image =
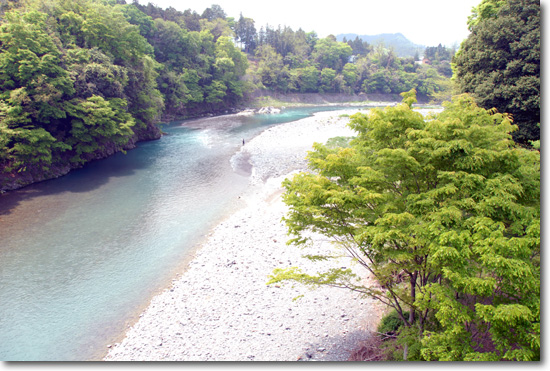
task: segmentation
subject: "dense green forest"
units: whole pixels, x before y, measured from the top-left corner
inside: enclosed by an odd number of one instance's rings
[[[332,35],[320,40],[314,32],[294,31],[287,27],[262,27],[257,32],[254,20],[240,16],[238,20],[227,16],[221,7],[213,5],[200,14],[189,9],[183,12],[173,8],[163,9],[152,4],[145,5],[118,0],[13,0],[1,4],[0,45],[0,165],[2,190],[63,174],[89,161],[134,147],[137,141],[161,137],[158,121],[225,112],[246,102],[247,94],[255,90],[289,93],[399,93],[415,88],[421,98],[430,99],[449,92],[448,71],[416,63],[414,58],[398,58],[393,51],[380,45],[372,46],[360,40],[338,43]]]
[[[1,186],[14,189],[19,185],[56,176],[91,160],[133,147],[136,141],[159,138],[161,133],[157,125],[162,116],[187,116],[219,111],[233,106],[242,99],[245,86],[243,79],[248,63],[245,55],[236,48],[224,27],[217,28],[215,14],[198,20],[197,30],[191,30],[171,20],[150,17],[147,13],[164,12],[156,7],[146,7],[144,12],[135,4],[126,4],[122,1],[62,0],[44,1],[20,1],[3,3],[0,31],[0,152]]]
[[[288,27],[281,27],[274,29],[267,27],[264,31],[261,27],[257,38],[247,43],[248,38],[246,34],[237,33],[238,39],[244,43],[246,48],[254,50],[255,57],[253,61],[254,65],[253,82],[258,86],[281,92],[322,93],[341,93],[356,94],[360,93],[375,94],[379,93],[396,94],[415,88],[422,99],[427,100],[440,97],[448,91],[448,77],[430,65],[417,63],[414,57],[401,58],[391,49],[385,48],[383,44],[371,45],[357,38],[346,42],[338,42],[333,35],[318,40],[314,32],[307,33],[302,30],[294,31]],[[246,22],[246,19],[241,17],[238,22]]]

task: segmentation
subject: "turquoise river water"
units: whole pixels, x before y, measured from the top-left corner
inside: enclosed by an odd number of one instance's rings
[[[248,140],[270,126],[306,117],[317,111],[333,110],[339,107],[289,108],[277,115],[238,116],[234,115],[171,123],[162,128],[167,134],[157,141],[139,143],[136,149],[92,163],[63,177],[33,185],[0,195],[0,361],[63,361],[98,360],[104,355],[107,345],[121,335],[155,293],[166,287],[210,228],[236,206],[236,201],[247,185],[248,175],[231,167],[230,159],[239,150],[243,139]]]

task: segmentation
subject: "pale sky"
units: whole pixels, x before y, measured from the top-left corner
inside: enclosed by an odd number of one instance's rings
[[[301,28],[306,32],[315,31],[319,37],[325,37],[331,34],[355,33],[361,35],[373,35],[383,33],[401,33],[414,43],[429,46],[436,46],[440,43],[449,47],[455,43],[459,43],[468,36],[467,19],[471,12],[472,7],[478,5],[482,0],[317,0],[313,1],[285,0],[255,0],[194,0],[190,1],[162,0],[138,0],[143,4],[150,2],[162,8],[173,7],[178,10],[192,9],[200,14],[214,3],[220,5],[229,17],[238,18],[241,12],[246,17],[254,19],[257,31],[267,24],[275,28],[279,25],[291,27],[295,31]]]

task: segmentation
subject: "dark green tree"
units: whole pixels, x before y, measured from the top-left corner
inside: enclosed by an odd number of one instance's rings
[[[353,55],[366,56],[371,50],[372,52],[372,47],[366,42],[365,42],[357,36],[356,37],[353,41],[351,40],[347,41],[347,44],[351,47],[353,51]]]
[[[523,144],[540,139],[540,74],[540,4],[538,0],[509,0],[503,4],[499,1],[485,1],[480,5],[485,5],[485,11],[469,22],[471,33],[461,46],[455,57],[455,77],[461,91],[473,94],[479,104],[486,109],[495,108],[500,112],[510,113],[519,130],[513,134],[516,141]]]
[[[243,17],[241,12],[240,18],[237,23],[235,28],[235,32],[237,40],[244,44],[244,51],[247,53],[253,53],[256,46],[256,41],[257,35],[256,30],[253,19]]]
[[[203,13],[202,14],[201,18],[206,19],[209,21],[213,21],[216,19],[225,19],[227,16],[225,12],[221,6],[216,4],[214,4],[210,7],[205,9]]]

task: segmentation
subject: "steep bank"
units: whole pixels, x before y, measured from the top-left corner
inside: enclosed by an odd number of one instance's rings
[[[282,94],[256,90],[248,96],[248,100],[235,107],[228,107],[216,110],[190,112],[186,115],[165,112],[162,118],[162,122],[166,122],[210,116],[216,116],[235,113],[248,107],[257,107],[291,105],[295,106],[306,105],[354,104],[370,102],[396,102],[401,100],[399,96],[388,94],[355,95],[341,94],[326,94],[310,93]],[[0,193],[21,188],[31,184],[60,177],[67,174],[71,171],[87,165],[69,162],[70,156],[66,155],[55,161],[46,171],[37,165],[29,165],[23,171],[7,173],[0,172]],[[88,162],[105,158],[123,150],[130,150],[136,147],[137,142],[159,139],[162,135],[161,130],[156,126],[152,124],[145,128],[136,130],[134,137],[122,148],[112,145],[107,145],[89,156]]]
[[[354,134],[346,125],[349,119],[338,116],[343,112],[323,112],[309,118],[270,128],[246,144],[234,158],[235,166],[246,162],[252,165],[250,187],[242,197],[248,205],[232,215],[214,229],[187,268],[166,291],[155,297],[135,325],[129,329],[123,341],[110,347],[106,361],[159,361],[281,361],[314,360],[345,361],[359,342],[369,338],[371,330],[375,330],[380,311],[376,303],[347,291],[328,287],[312,290],[298,286],[266,286],[267,278],[276,267],[299,266],[305,270],[324,270],[336,262],[312,262],[303,258],[303,254],[315,254],[338,248],[321,236],[314,236],[315,243],[305,250],[286,245],[286,229],[281,220],[288,208],[281,200],[281,182],[290,172],[305,169],[305,155],[314,142],[324,142],[333,136],[349,136]],[[337,264],[355,269],[360,276],[366,274],[349,259],[344,257]]]
[[[70,159],[71,155],[65,155],[52,163],[48,169],[44,169],[37,165],[32,165],[26,166],[24,170],[16,172],[11,172],[7,173],[0,171],[0,193],[21,188],[31,184],[63,176],[76,169],[81,168],[89,162],[109,157],[118,152],[130,150],[136,147],[136,143],[146,141],[159,139],[162,135],[160,128],[151,124],[145,128],[136,130],[134,135],[123,148],[112,144],[108,144],[104,146],[97,151],[88,155],[87,162],[83,164],[71,162]]]

